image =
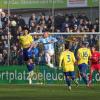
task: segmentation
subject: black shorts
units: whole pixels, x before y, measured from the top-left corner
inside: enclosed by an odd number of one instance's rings
[[[33,58],[33,50],[27,51],[30,49],[28,48],[24,48],[23,51],[23,55],[24,61],[28,61],[28,60]]]

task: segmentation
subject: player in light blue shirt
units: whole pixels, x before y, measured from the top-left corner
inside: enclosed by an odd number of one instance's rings
[[[49,36],[48,32],[45,32],[43,35],[43,37],[34,42],[38,43],[42,43],[44,46],[45,58],[47,65],[51,67],[52,69],[54,67],[52,63],[51,65],[51,59],[54,54],[54,43],[57,42],[57,39],[51,36]]]

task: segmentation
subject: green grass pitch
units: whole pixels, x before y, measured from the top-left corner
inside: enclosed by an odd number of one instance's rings
[[[72,86],[72,90],[70,91],[67,90],[67,87],[59,85],[58,86],[50,85],[0,85],[0,100],[100,100],[100,85],[94,85],[93,87],[89,88],[87,88],[87,87],[83,85],[84,86],[80,86],[78,87]]]

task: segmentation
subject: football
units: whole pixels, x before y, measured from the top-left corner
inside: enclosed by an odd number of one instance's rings
[[[16,21],[12,20],[14,21],[11,21],[11,26],[15,27],[17,25]]]

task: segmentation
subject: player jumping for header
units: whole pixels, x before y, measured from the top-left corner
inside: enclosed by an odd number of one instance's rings
[[[31,35],[29,35],[29,31],[28,28],[24,28],[23,33],[24,34],[19,37],[19,41],[21,45],[21,46],[23,49],[23,57],[25,62],[27,66],[27,68],[29,72],[29,77],[28,75],[29,83],[30,84],[32,84],[32,80],[33,72],[34,64],[32,58],[32,50],[30,49],[32,42],[33,44],[33,39]]]
[[[51,59],[55,52],[54,47],[54,43],[57,42],[57,39],[51,36],[49,36],[48,32],[44,32],[43,35],[43,37],[35,41],[36,45],[38,43],[42,43],[44,47],[45,59],[45,60],[47,64],[50,68],[55,68],[53,64],[51,63]],[[34,44],[33,43],[33,45],[34,45]]]

